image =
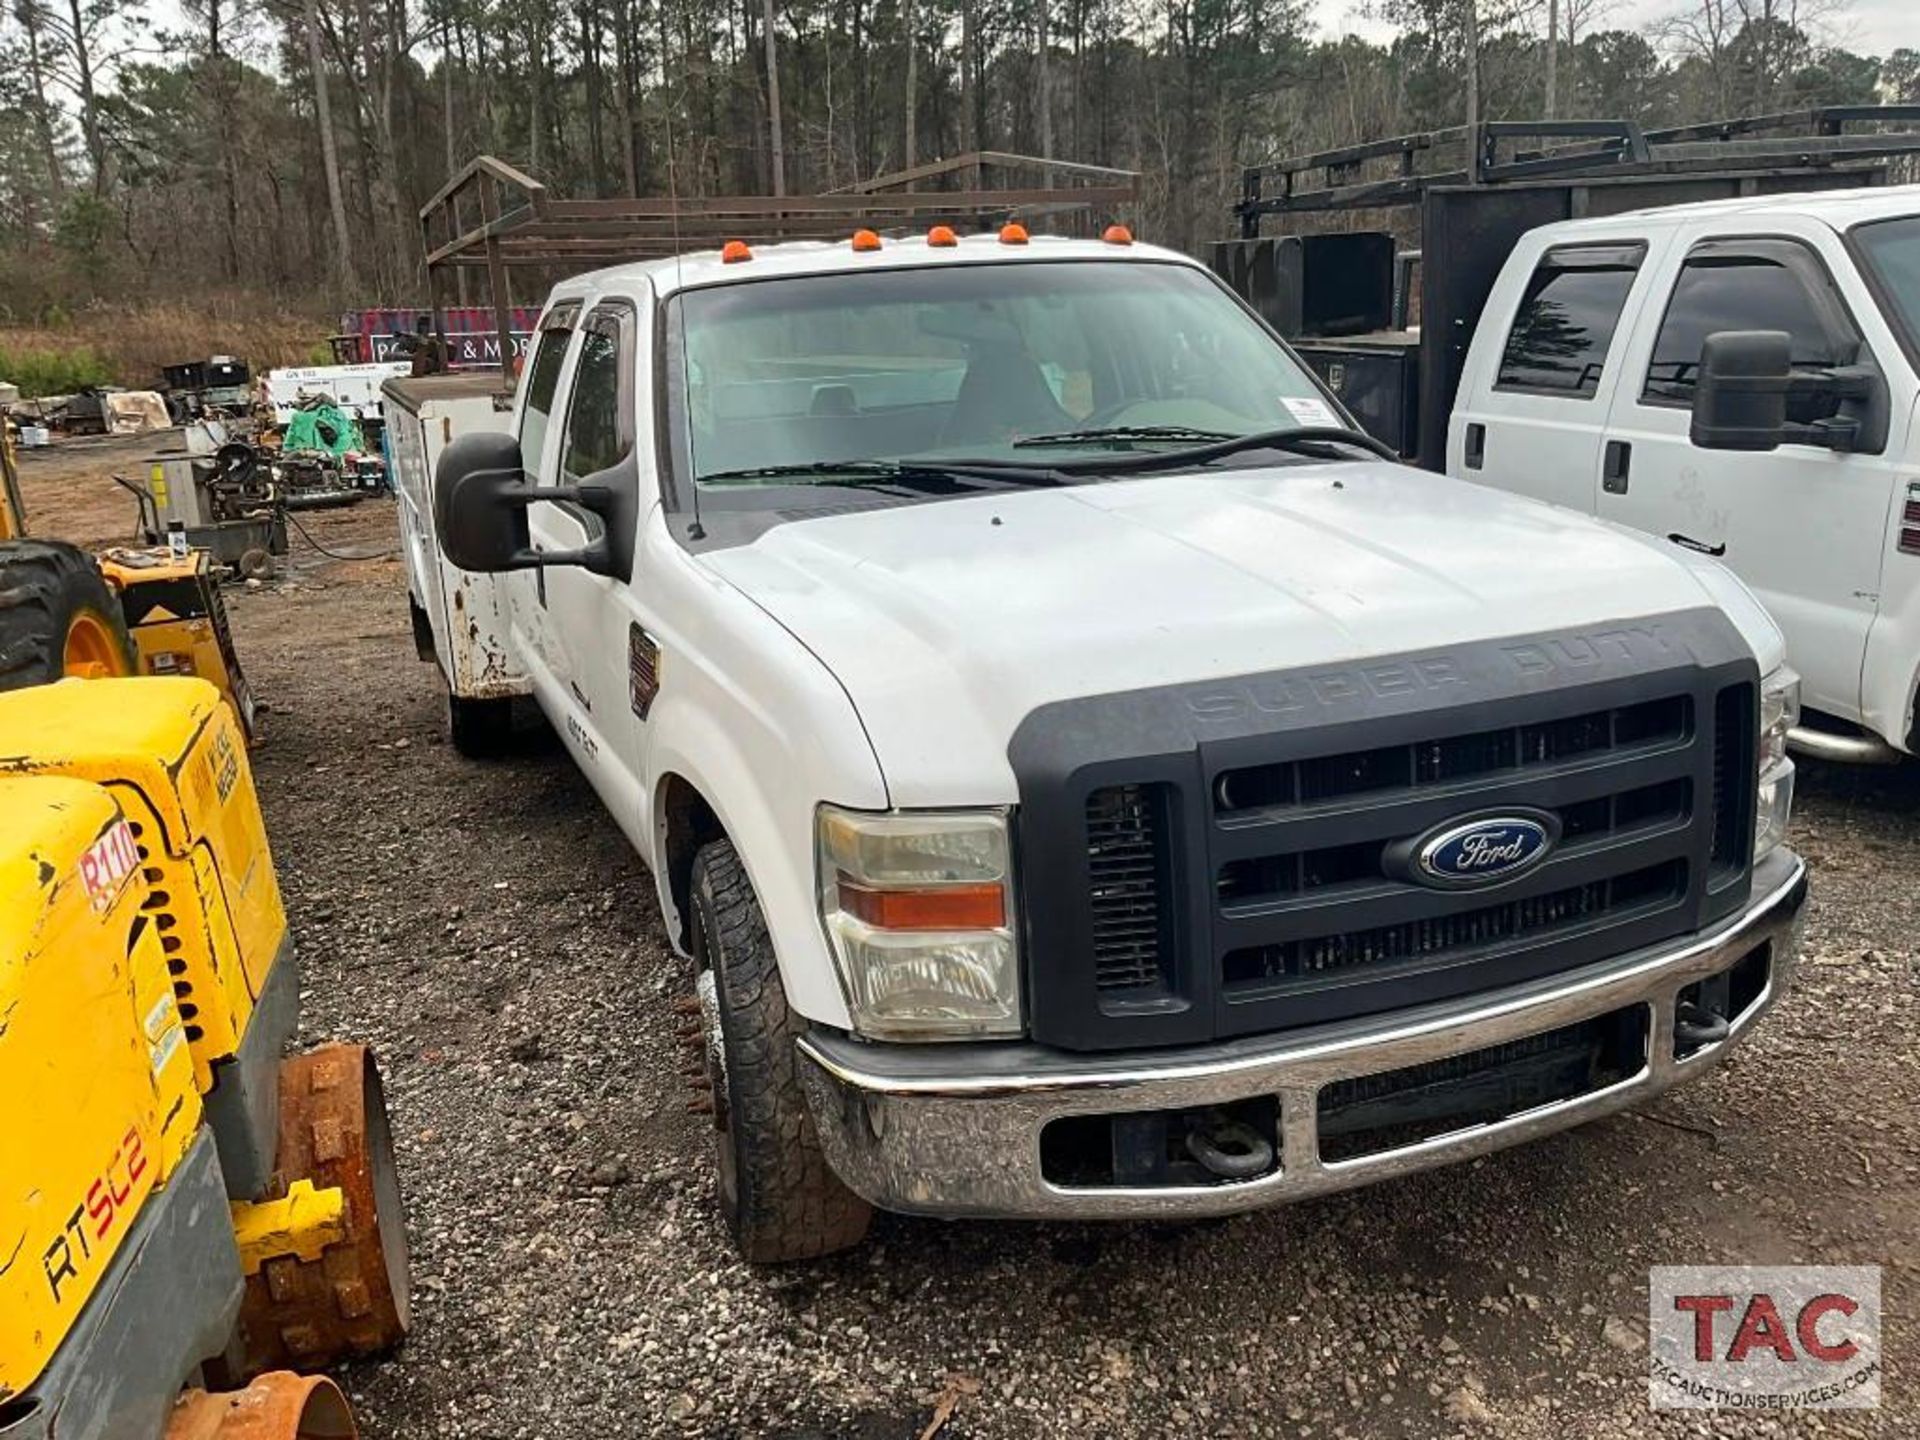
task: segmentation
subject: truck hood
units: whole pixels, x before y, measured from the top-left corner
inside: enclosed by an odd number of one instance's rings
[[[1057,699],[1380,656],[1716,605],[1728,611],[1766,669],[1780,661],[1780,636],[1763,610],[1729,573],[1710,563],[1692,564],[1664,543],[1559,508],[1395,465],[1347,462],[1208,472],[1003,493],[795,521],[771,528],[750,544],[706,553],[702,560],[778,620],[840,679],[866,727],[895,806],[1012,803],[1017,796],[1006,744],[1029,711]]]

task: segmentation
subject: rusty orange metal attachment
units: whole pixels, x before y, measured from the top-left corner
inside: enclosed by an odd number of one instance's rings
[[[224,1392],[184,1391],[168,1423],[165,1440],[357,1440],[358,1433],[346,1398],[334,1382],[323,1376],[305,1376],[277,1370],[260,1376],[243,1390]]]
[[[280,1125],[273,1194],[284,1197],[298,1180],[309,1181],[316,1190],[338,1189],[345,1201],[339,1237],[310,1259],[296,1252],[271,1255],[247,1276],[239,1319],[223,1364],[211,1371],[230,1384],[271,1369],[315,1368],[389,1349],[403,1338],[410,1325],[409,1263],[404,1218],[383,1091],[372,1053],[362,1045],[334,1044],[281,1062]]]

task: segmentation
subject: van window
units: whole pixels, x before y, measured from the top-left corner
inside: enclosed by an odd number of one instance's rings
[[[1597,391],[1610,345],[1645,249],[1640,244],[1557,248],[1546,253],[1529,279],[1503,353],[1495,388],[1549,393],[1562,398],[1590,399]]]
[[[1780,330],[1792,336],[1791,363],[1796,368],[1816,368],[1852,363],[1859,350],[1858,338],[1837,314],[1837,303],[1816,294],[1807,277],[1822,275],[1817,257],[1792,241],[1767,240],[1736,245],[1709,241],[1689,256],[1681,270],[1655,342],[1641,398],[1645,404],[1685,407],[1691,405],[1703,341],[1717,331]],[[1838,400],[1796,399],[1789,401],[1789,419],[1802,424],[1833,415]]]
[[[631,427],[623,422],[620,377],[621,328],[610,316],[597,315],[589,321],[576,365],[560,465],[563,483],[574,483],[618,465],[632,448]]]
[[[537,479],[552,408],[564,357],[573,332],[570,325],[547,324],[538,334],[527,380],[526,394],[520,421],[520,447],[522,468],[530,479]]]

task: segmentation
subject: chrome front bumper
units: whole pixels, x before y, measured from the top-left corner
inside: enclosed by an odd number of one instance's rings
[[[1220,1215],[1334,1191],[1475,1156],[1631,1107],[1714,1066],[1786,988],[1795,962],[1806,883],[1804,862],[1782,849],[1756,867],[1749,908],[1715,930],[1496,993],[1279,1036],[1181,1050],[1087,1057],[1025,1045],[939,1046],[871,1045],[819,1030],[798,1040],[802,1080],[829,1163],[850,1187],[883,1209],[932,1215],[1077,1219]],[[1322,1159],[1317,1124],[1320,1087],[1502,1045],[1637,1005],[1651,1010],[1645,1061],[1638,1072],[1600,1089],[1386,1151],[1338,1161]],[[1280,1104],[1278,1168],[1252,1179],[1197,1185],[1066,1187],[1052,1183],[1042,1173],[1040,1135],[1046,1124],[1066,1116],[1185,1110],[1272,1095]],[[1674,1057],[1673,1028],[1677,994],[1691,983],[1722,973],[1763,945],[1770,946],[1767,986],[1734,1020],[1727,1038],[1681,1058]]]

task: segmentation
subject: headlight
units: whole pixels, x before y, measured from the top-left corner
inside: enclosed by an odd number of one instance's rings
[[[1800,722],[1800,676],[1784,665],[1763,680],[1760,710],[1757,812],[1753,858],[1756,863],[1784,841],[1793,797],[1795,767],[1787,752],[1787,733]]]
[[[839,967],[854,1027],[861,1035],[882,1039],[961,1039],[1018,1035],[1022,1029],[1007,818],[1002,811],[863,813],[822,805],[816,818],[820,911]]]

